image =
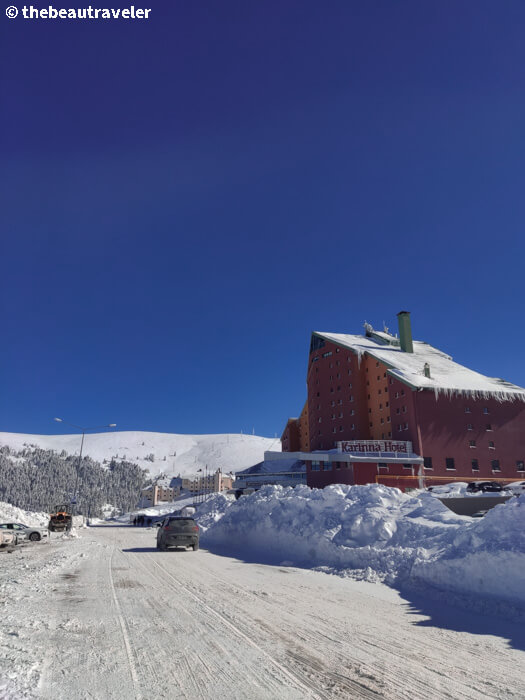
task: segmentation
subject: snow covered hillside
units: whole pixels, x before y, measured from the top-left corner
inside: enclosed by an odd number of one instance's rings
[[[262,461],[265,450],[281,450],[279,439],[239,434],[195,435],[187,435],[138,431],[116,431],[102,433],[86,434],[84,441],[83,454],[101,463],[117,458],[136,463],[143,468],[148,470],[152,476],[165,472],[169,474],[192,475],[199,469],[207,465],[209,470],[214,471],[219,467],[225,473],[246,468]],[[72,455],[79,454],[81,435],[37,435],[13,433],[0,433],[0,446],[7,445],[13,450],[19,451],[28,446],[33,445],[46,450],[54,450],[59,453],[63,450]]]
[[[517,496],[491,510],[480,520],[454,514],[428,492],[404,494],[400,490],[379,485],[353,486],[333,485],[320,490],[298,485],[295,489],[269,485],[253,494],[235,501],[219,493],[197,509],[197,518],[202,531],[202,545],[227,555],[258,562],[320,569],[345,576],[400,585],[410,584],[455,592],[464,596],[496,601],[525,607],[525,496]]]

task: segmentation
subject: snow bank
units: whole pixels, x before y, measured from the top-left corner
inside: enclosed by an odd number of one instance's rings
[[[49,519],[49,515],[47,513],[26,511],[7,503],[0,502],[0,522],[16,522],[34,527],[47,527]]]
[[[198,508],[196,516],[201,527],[203,545],[227,554],[268,563],[293,565],[310,568],[321,568],[341,575],[384,581],[391,584],[419,583],[463,593],[473,593],[525,605],[525,498],[517,497],[493,509],[482,519],[472,519],[454,514],[430,493],[404,494],[400,490],[380,485],[353,486],[333,485],[321,490],[299,485],[296,489],[270,486],[233,502],[220,493]]]

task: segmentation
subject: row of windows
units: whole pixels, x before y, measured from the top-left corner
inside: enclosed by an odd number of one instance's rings
[[[445,459],[445,465],[447,470],[451,471],[456,469],[455,464],[455,459],[451,457]],[[501,471],[501,467],[500,460],[494,459],[496,460],[491,460],[490,464],[493,471]],[[424,469],[433,469],[432,458],[430,457],[424,457]],[[519,472],[525,471],[525,460],[516,460],[516,467]],[[479,471],[479,459],[471,459],[471,466],[473,471]]]
[[[489,413],[489,408],[487,407],[483,407],[482,411],[484,415],[488,415]],[[472,413],[470,406],[465,406],[465,413]]]
[[[346,462],[331,462],[311,461],[311,471],[331,471],[334,466],[336,470],[337,469],[348,469],[353,467],[352,463]]]
[[[492,431],[493,429],[491,424],[485,424],[485,430],[488,431]],[[467,426],[467,431],[473,431],[474,429],[474,428],[473,424],[468,423]]]
[[[476,448],[476,441],[474,440],[470,440],[469,443],[469,447],[472,448]],[[489,449],[495,449],[495,445],[494,441],[489,441],[488,445]]]

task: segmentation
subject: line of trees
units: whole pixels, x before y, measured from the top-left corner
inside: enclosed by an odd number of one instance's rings
[[[88,457],[83,457],[79,464],[79,456],[69,455],[63,450],[59,455],[56,451],[30,447],[16,452],[4,445],[0,450],[0,501],[7,502],[26,510],[37,511],[49,511],[57,504],[70,502],[77,488],[77,512],[87,516],[98,517],[103,516],[102,507],[108,503],[122,511],[132,510],[140,500],[141,492],[145,485],[147,472],[132,462],[112,460],[106,467]]]

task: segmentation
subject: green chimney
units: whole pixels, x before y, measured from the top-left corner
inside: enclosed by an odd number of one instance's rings
[[[400,343],[401,348],[404,352],[413,353],[413,348],[411,327],[410,316],[410,312],[406,311],[402,311],[397,314],[399,331]]]

